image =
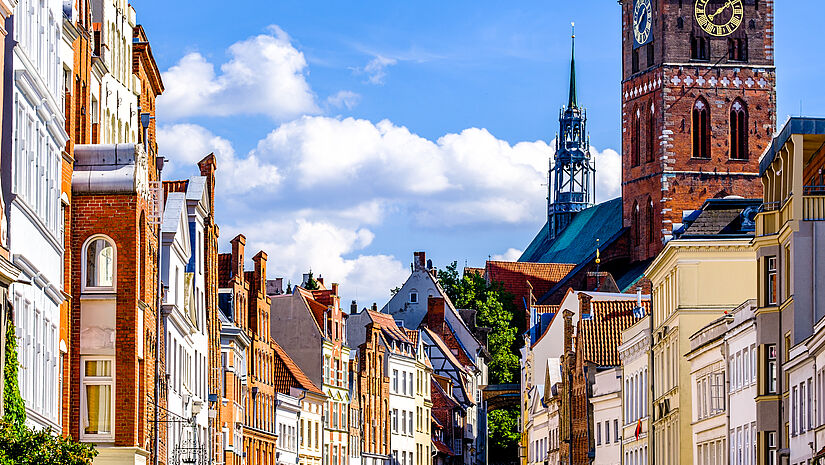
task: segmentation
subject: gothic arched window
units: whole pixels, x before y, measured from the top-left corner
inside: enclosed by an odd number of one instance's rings
[[[115,280],[115,258],[116,260],[115,248],[111,239],[103,235],[94,236],[88,240],[84,248],[83,255],[83,264],[82,269],[84,286],[86,289],[105,290],[113,290]]]
[[[634,202],[632,213],[631,222],[632,224],[631,229],[632,240],[634,245],[639,245],[641,236],[640,231],[639,206],[637,202]]]
[[[647,128],[648,144],[646,158],[646,162],[653,162],[654,160],[656,149],[656,135],[654,115],[654,110],[655,108],[652,102],[651,103],[648,115]]]
[[[641,119],[640,110],[636,108],[633,115],[633,124],[632,126],[633,130],[632,137],[631,158],[632,166],[638,166],[640,163],[641,135]]]
[[[741,99],[736,99],[731,106],[730,117],[730,129],[731,133],[730,138],[731,147],[730,154],[730,159],[743,160],[748,159],[748,122],[747,109],[744,103]]]
[[[654,208],[652,199],[648,196],[648,202],[646,215],[647,217],[647,239],[649,244],[652,244],[654,242],[655,234]]]
[[[695,158],[710,158],[710,144],[709,111],[710,109],[705,99],[700,97],[694,104],[692,112],[692,156]]]

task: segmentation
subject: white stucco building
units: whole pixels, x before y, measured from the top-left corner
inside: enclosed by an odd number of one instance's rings
[[[207,329],[207,315],[205,307],[204,252],[204,222],[207,212],[207,202],[204,177],[199,176],[189,179],[185,192],[170,192],[167,197],[161,229],[161,278],[167,289],[164,298],[162,316],[165,337],[167,373],[169,377],[167,399],[169,412],[178,419],[193,421],[194,425],[184,422],[171,423],[168,430],[169,455],[174,454],[174,449],[187,441],[195,441],[199,447],[205,447],[209,437],[208,424],[208,413],[204,406],[208,399],[208,357],[209,345]]]
[[[276,457],[277,465],[292,465],[298,463],[299,418],[301,411],[301,406],[298,398],[281,393],[276,393],[275,404],[275,413],[276,429],[278,436],[276,448]]]
[[[756,320],[754,313],[756,306],[756,300],[748,300],[731,312],[728,318],[725,339],[727,359],[727,377],[726,382],[728,387],[727,406],[728,422],[726,440],[722,445],[729,451],[729,465],[757,465],[757,431],[756,427],[757,415],[756,401],[757,393],[757,362],[758,358],[757,343]]]
[[[15,315],[20,364],[19,377],[21,392],[26,404],[27,422],[34,427],[60,429],[60,364],[66,349],[59,341],[60,306],[63,301],[63,217],[61,199],[61,174],[62,150],[67,140],[62,103],[63,75],[59,53],[63,20],[61,0],[20,0],[13,13],[13,38],[16,43],[5,66],[12,88],[4,131],[10,152],[3,154],[3,170],[11,168],[11,194],[7,199],[6,224],[1,231],[8,242],[12,262],[21,270],[20,281],[11,285],[10,293]]]
[[[622,333],[622,343],[618,348],[622,363],[622,416],[620,421],[621,427],[622,460],[624,465],[646,465],[648,461],[648,443],[651,375],[649,370],[650,342],[651,335],[649,318],[643,318]]]
[[[616,367],[596,373],[592,396],[589,400],[593,409],[593,422],[595,426],[595,454],[594,465],[621,465],[622,415],[622,367]]]
[[[690,337],[690,350],[685,356],[690,363],[690,384],[693,410],[691,416],[693,459],[695,465],[708,465],[712,463],[723,463],[726,455],[727,429],[727,390],[725,381],[728,376],[725,343],[725,336],[727,329],[726,318],[723,316],[709,323]],[[735,369],[740,368],[741,354],[737,354],[731,359],[736,361]],[[743,382],[734,372],[734,382]]]

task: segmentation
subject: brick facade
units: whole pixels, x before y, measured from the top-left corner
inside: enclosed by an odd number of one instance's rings
[[[362,455],[371,454],[373,456],[386,456],[390,453],[389,446],[390,419],[389,408],[389,378],[384,371],[386,356],[386,348],[380,343],[381,335],[381,326],[371,323],[366,326],[366,341],[358,347],[358,354],[356,378],[357,390],[360,396],[359,402],[362,414]]]
[[[776,99],[773,48],[773,1],[744,2],[744,19],[739,28],[728,37],[715,37],[703,32],[694,18],[694,3],[674,0],[653,1],[652,42],[634,51],[633,28],[633,0],[621,0],[623,62],[622,101],[622,176],[623,222],[630,230],[632,261],[645,260],[656,255],[671,236],[673,229],[681,226],[683,212],[698,209],[705,199],[733,195],[752,198],[761,196],[761,186],[758,180],[758,158],[770,141],[776,125]],[[743,160],[731,158],[731,112],[735,104],[743,106],[746,112],[747,152]],[[694,157],[693,111],[697,105],[709,109],[708,156]],[[734,61],[729,52],[729,38],[746,41],[747,52],[744,60]],[[708,59],[692,59],[691,45],[694,38],[708,41]]]

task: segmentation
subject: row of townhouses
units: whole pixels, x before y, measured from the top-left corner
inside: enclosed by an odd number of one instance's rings
[[[555,156],[551,159],[547,222],[516,263],[488,261],[484,269],[469,270],[504,284],[524,312],[524,345],[521,351],[520,403],[522,436],[519,458],[521,464],[628,465],[811,465],[825,458],[825,158],[825,119],[792,117],[777,129],[774,53],[774,1],[719,2],[713,15],[706,2],[621,0],[622,197],[595,204],[595,165],[586,135],[586,114],[577,101],[574,60],[571,64],[570,100],[561,113]]]
[[[363,465],[481,464],[486,462],[486,410],[480,393],[486,381],[488,353],[445,294],[423,253],[416,253],[410,281],[381,310],[342,306],[337,283],[326,288],[321,278],[283,289],[283,279],[267,279],[267,253],[259,250],[251,259],[254,268],[246,270],[245,236],[234,237],[229,253],[218,253],[219,229],[215,213],[217,158],[209,153],[193,168],[189,179],[164,180],[164,160],[156,141],[155,101],[165,90],[145,29],[138,23],[135,8],[125,0],[2,0],[2,131],[0,169],[0,322],[14,325],[20,365],[18,377],[29,426],[97,445],[97,464],[242,464]]]

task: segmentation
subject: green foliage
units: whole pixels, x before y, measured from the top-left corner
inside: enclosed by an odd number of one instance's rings
[[[308,274],[307,281],[305,284],[305,289],[310,290],[318,290],[320,287],[319,283],[315,280],[313,276],[313,272],[310,270]]]
[[[494,457],[501,458],[518,456],[518,446],[520,435],[518,432],[519,418],[519,413],[517,408],[511,409],[503,409],[490,411],[488,414],[488,428],[490,440],[489,445],[489,455],[492,463],[503,462],[508,461],[497,460],[493,460]]]
[[[390,290],[391,294],[391,296],[395,296],[399,291],[400,293],[401,288],[399,287],[395,287]]]
[[[3,390],[4,402],[4,415],[3,420],[7,422],[14,427],[22,427],[25,422],[25,405],[19,390],[18,377],[17,341],[14,324],[9,320],[6,330],[6,341],[5,354],[6,358],[4,368],[3,378],[4,382]]]
[[[491,384],[510,383],[518,379],[519,363],[516,344],[519,328],[514,323],[515,309],[512,304],[513,296],[505,291],[500,283],[487,283],[483,277],[474,273],[463,276],[459,276],[457,262],[454,262],[445,269],[438,272],[438,279],[445,291],[456,307],[476,310],[476,325],[490,328],[487,344],[487,348],[491,355],[491,360],[488,366],[488,372]]]
[[[13,324],[8,323],[6,334],[6,357],[3,376],[4,416],[0,421],[0,465],[91,465],[97,453],[92,444],[83,444],[54,434],[49,430],[32,430],[25,426],[25,404],[20,394],[18,380],[17,341]]]
[[[0,422],[0,465],[91,465],[97,453],[93,445],[74,442],[73,440],[56,435],[49,430],[32,430],[24,426],[16,426],[4,420]]]

